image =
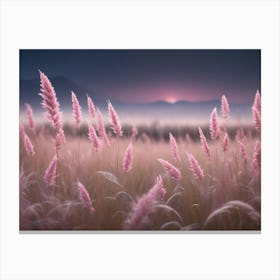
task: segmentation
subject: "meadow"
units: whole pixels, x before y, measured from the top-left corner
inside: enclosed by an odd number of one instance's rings
[[[22,120],[20,126],[20,180],[19,184],[20,200],[20,230],[27,230],[250,230],[261,230],[261,104],[259,91],[252,106],[252,123],[245,127],[228,127],[227,122],[230,115],[230,108],[225,95],[221,100],[221,108],[214,108],[209,119],[209,125],[200,128],[134,127],[129,125],[123,126],[112,104],[108,101],[108,112],[111,124],[104,124],[101,112],[97,109],[89,96],[87,97],[89,116],[86,124],[82,123],[82,112],[76,95],[72,92],[73,112],[73,124],[69,126],[63,124],[61,112],[55,91],[46,75],[40,72],[42,105],[46,112],[48,124],[36,124],[33,117],[31,105],[26,104],[27,121]]]

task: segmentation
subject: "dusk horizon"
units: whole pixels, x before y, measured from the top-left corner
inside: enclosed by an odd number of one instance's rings
[[[240,104],[252,101],[256,90],[261,90],[260,73],[260,50],[20,50],[20,68],[21,98],[33,100],[31,95],[40,91],[38,84],[39,78],[39,69],[48,75],[52,81],[59,97],[63,100],[65,96],[70,95],[70,90],[76,91],[78,97],[87,94],[91,95],[93,99],[111,100],[115,102],[130,103],[150,103],[160,101],[172,103],[179,101],[199,102],[219,99],[224,93],[233,104]],[[36,92],[28,92],[28,83],[36,83]]]
[[[160,122],[178,124],[185,122],[199,124],[206,121],[208,116],[215,106],[219,112],[220,97],[225,94],[231,105],[230,123],[249,122],[251,111],[251,107],[256,91],[261,90],[260,73],[260,50],[20,50],[20,113],[24,114],[25,108],[24,104],[28,103],[33,107],[35,118],[43,120],[42,109],[40,105],[40,83],[39,70],[46,74],[52,83],[65,116],[64,121],[71,121],[71,92],[73,91],[77,96],[84,112],[86,111],[86,95],[90,96],[97,107],[105,114],[108,99],[114,104],[123,122],[135,124]],[[108,121],[106,115],[104,121]]]

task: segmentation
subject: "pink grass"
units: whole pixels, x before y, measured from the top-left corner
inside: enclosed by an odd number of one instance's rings
[[[24,143],[25,140],[25,133],[26,135],[24,127],[25,126],[21,123],[20,123],[19,128],[19,133],[20,137]]]
[[[223,145],[223,150],[224,152],[228,151],[229,147],[229,137],[227,133],[225,133],[224,136],[223,140],[223,144],[222,147]]]
[[[248,160],[247,157],[247,153],[245,145],[240,141],[237,143],[239,143],[241,156],[242,160],[245,166],[246,165],[247,165]]]
[[[258,89],[257,92],[256,92],[253,106],[259,113],[260,115],[261,111],[261,97]]]
[[[33,133],[34,135],[35,133],[35,123],[33,115],[33,111],[31,105],[27,103],[25,103],[26,111],[28,122],[28,124],[30,129]]]
[[[111,103],[112,102],[108,102],[108,109],[110,120],[111,120],[112,128],[117,137],[123,136],[122,135],[122,131],[121,124],[120,122],[117,114]]]
[[[201,128],[199,126],[198,130],[199,129],[200,140],[201,142],[201,146],[208,158],[210,159],[211,154],[210,153],[210,149],[208,143],[204,134]]]
[[[74,119],[76,123],[76,126],[79,127],[81,123],[82,117],[81,107],[77,97],[75,93],[73,91],[71,92],[72,98],[72,105],[73,111],[72,109]]]
[[[173,179],[177,180],[177,181],[182,179],[181,173],[177,168],[167,161],[159,158],[158,161],[161,163],[164,168]]]
[[[261,143],[258,139],[255,144],[252,163],[253,170],[256,176],[259,176],[261,171]]]
[[[175,139],[171,133],[169,133],[169,138],[170,146],[173,156],[176,161],[180,161],[181,160],[179,154],[178,147],[177,143]]]
[[[261,133],[261,118],[260,113],[257,109],[256,107],[252,107],[252,111],[254,123],[257,131],[260,133]]]
[[[65,137],[63,129],[62,129],[57,132],[55,141],[56,149],[59,150],[61,146],[65,143],[66,139],[65,141]]]
[[[56,176],[57,162],[57,155],[55,154],[46,171],[45,170],[44,179],[45,183],[49,186],[50,186],[54,185]]]
[[[217,116],[217,110],[218,109],[214,108],[211,114],[210,121],[210,129],[211,139],[214,140],[218,137],[219,132],[219,128]]]
[[[124,224],[124,228],[130,230],[136,230],[143,229],[149,221],[148,215],[152,213],[156,204],[164,198],[166,191],[164,187],[163,188],[162,180],[161,176],[158,176],[157,179],[156,183],[148,192],[148,193],[142,195],[135,204],[134,204],[131,212],[127,218]]]
[[[35,155],[34,148],[34,147],[30,139],[26,133],[24,136],[24,143],[26,152],[29,156],[33,156]]]
[[[41,82],[41,91],[39,94],[43,99],[42,103],[42,107],[46,110],[46,117],[50,122],[56,128],[57,132],[61,130],[62,128],[62,115],[59,108],[59,103],[57,100],[56,93],[51,83],[45,74],[40,71],[39,70]]]
[[[190,168],[192,172],[194,177],[198,180],[202,180],[204,177],[204,172],[203,170],[196,159],[192,154],[187,154],[189,163],[190,164]]]
[[[92,143],[95,150],[97,152],[101,150],[102,146],[101,142],[97,135],[95,130],[92,124],[88,123],[88,127],[89,133],[88,132],[89,139]]]
[[[78,180],[77,185],[79,192],[80,199],[83,204],[89,209],[93,212],[95,212],[95,210],[92,205],[92,201],[90,196],[87,190],[83,184],[79,181]]]
[[[131,141],[127,148],[125,152],[123,163],[123,167],[124,171],[129,172],[132,168],[133,156],[132,147],[132,143]]]
[[[229,108],[229,104],[225,95],[223,95],[221,99],[221,110],[222,116],[223,118],[228,119],[229,117],[230,110]]]
[[[110,146],[110,144],[106,131],[102,115],[99,109],[97,109],[97,123],[99,136],[101,137],[104,143],[108,146]]]
[[[87,102],[89,114],[90,114],[92,118],[95,118],[95,114],[96,110],[95,111],[95,106],[91,98],[91,96],[90,98],[87,94]]]

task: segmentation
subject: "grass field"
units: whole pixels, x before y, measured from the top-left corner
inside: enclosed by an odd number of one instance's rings
[[[72,136],[66,137],[66,142],[59,151],[54,185],[48,186],[44,180],[44,174],[56,152],[52,135],[41,133],[34,135],[26,126],[25,130],[34,146],[34,156],[30,156],[26,153],[23,140],[20,144],[20,228],[29,230],[36,229],[56,229],[119,230],[125,228],[125,222],[137,200],[155,185],[157,176],[161,175],[166,193],[163,199],[155,203],[145,219],[135,228],[148,230],[173,229],[197,230],[206,229],[260,229],[260,200],[261,194],[260,177],[255,174],[252,164],[254,157],[254,148],[257,138],[243,137],[242,142],[246,148],[247,163],[242,156],[240,146],[235,138],[230,140],[227,151],[223,151],[223,140],[208,141],[211,155],[210,160],[204,152],[199,141],[183,140],[178,142],[180,161],[175,160],[169,143],[163,140],[156,141],[138,136],[136,139],[124,138],[110,138],[111,145],[103,147],[101,151],[96,152],[88,138],[81,136]],[[188,160],[187,153],[193,154],[204,172],[204,178],[196,180]],[[179,169],[182,178],[178,180],[173,179],[159,162],[158,158],[165,159]],[[126,149],[131,140],[133,149],[132,169],[127,172],[123,170],[123,163]],[[93,211],[80,198],[77,181],[81,182],[87,190],[92,201]]]

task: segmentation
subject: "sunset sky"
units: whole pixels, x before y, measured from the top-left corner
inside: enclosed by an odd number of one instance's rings
[[[49,77],[63,76],[81,86],[89,92],[94,92],[103,97],[117,102],[134,103],[147,103],[162,100],[172,103],[180,100],[197,101],[218,100],[224,92],[230,101],[235,104],[251,102],[256,90],[261,88],[260,69],[260,50],[20,50],[20,80],[39,80],[38,69],[40,69]],[[78,92],[77,95],[84,94],[86,92]]]

